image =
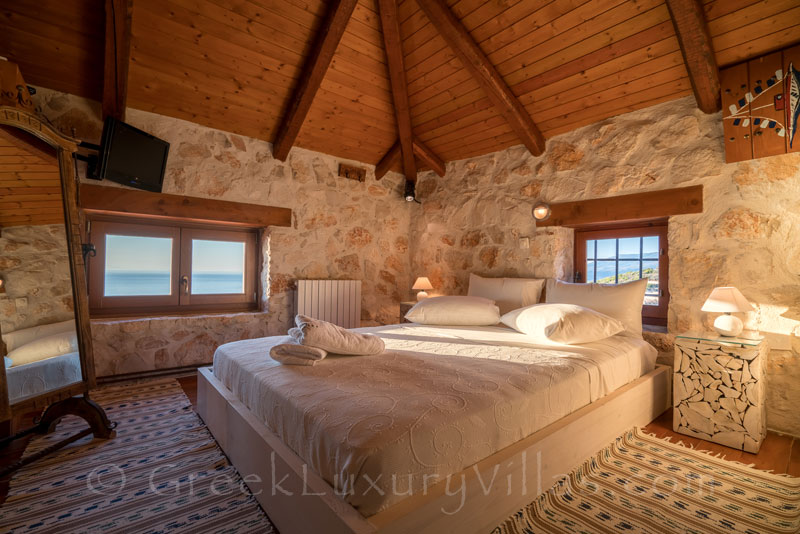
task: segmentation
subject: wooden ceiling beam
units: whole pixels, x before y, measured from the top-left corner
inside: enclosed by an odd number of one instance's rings
[[[706,113],[713,113],[721,110],[721,100],[719,72],[706,19],[705,18],[702,0],[667,0],[667,4],[696,100],[699,109]]]
[[[414,137],[413,142],[413,150],[416,157],[438,175],[444,177],[446,170],[446,163],[422,142],[418,138]],[[376,180],[380,180],[396,163],[400,161],[401,149],[400,141],[398,140],[381,159],[376,165],[375,170],[375,174]]]
[[[407,83],[399,25],[397,9],[397,0],[378,0],[379,11],[392,95],[400,145],[403,171],[407,180],[416,181],[417,174],[416,163],[414,155],[414,137],[411,122],[411,117]]]
[[[285,161],[299,133],[306,116],[310,109],[316,94],[329,67],[337,47],[345,31],[346,27],[359,0],[330,0],[328,14],[322,26],[317,32],[317,37],[311,52],[305,63],[301,76],[285,113],[273,144],[273,156],[281,161]]]
[[[391,168],[400,160],[401,148],[400,142],[399,140],[393,144],[393,145],[375,166],[375,174],[376,180],[382,179]]]
[[[450,47],[461,60],[463,65],[472,75],[529,151],[536,157],[545,151],[544,137],[525,109],[469,33],[452,13],[444,0],[416,0],[419,6]]]
[[[132,0],[105,0],[105,39],[103,85],[102,108],[104,118],[110,116],[120,120],[124,120],[126,107],[129,63],[130,59]]]
[[[415,137],[413,140],[413,147],[414,153],[417,157],[434,171],[438,175],[442,177],[445,175],[446,169],[445,162],[423,143]]]

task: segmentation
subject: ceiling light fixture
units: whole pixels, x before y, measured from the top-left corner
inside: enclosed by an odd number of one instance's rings
[[[551,209],[548,203],[543,202],[539,202],[532,208],[532,214],[535,220],[540,221],[546,220],[550,217],[551,213]]]

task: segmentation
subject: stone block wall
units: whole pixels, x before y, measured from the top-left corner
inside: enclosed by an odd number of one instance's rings
[[[444,179],[427,172],[420,177],[421,216],[411,219],[412,271],[429,276],[440,293],[465,294],[469,273],[571,278],[573,239],[569,229],[536,228],[530,212],[536,201],[562,202],[699,184],[704,186],[704,213],[678,216],[669,219],[670,289],[669,332],[710,327],[715,315],[699,311],[713,286],[734,285],[754,304],[756,311],[744,315],[747,328],[761,330],[769,339],[772,349],[767,366],[768,426],[800,436],[800,415],[791,407],[800,404],[800,265],[800,152],[735,164],[725,164],[721,114],[706,115],[697,110],[693,98],[689,97],[612,118],[548,140],[546,153],[536,158],[519,146],[477,158],[449,163]],[[662,336],[659,351],[671,351],[670,336]],[[529,248],[523,248],[519,238],[529,237]]]
[[[398,322],[400,301],[406,299],[410,288],[408,231],[412,207],[402,199],[403,177],[393,173],[376,182],[372,165],[350,162],[367,168],[367,181],[358,182],[337,176],[340,159],[295,147],[285,163],[273,158],[270,143],[131,108],[125,121],[171,143],[163,190],[167,193],[292,208],[292,227],[270,229],[262,280],[266,300],[261,313],[233,314],[196,317],[172,317],[121,321],[95,320],[92,325],[97,376],[148,371],[210,362],[216,345],[237,339],[285,333],[293,317],[293,281],[301,278],[363,279],[362,322],[363,326]],[[36,102],[41,112],[60,129],[96,143],[102,131],[99,103],[45,89],[39,89]]]
[[[0,232],[0,268],[7,292],[0,294],[0,334],[34,326],[67,320],[73,318],[73,299],[65,229],[65,225],[51,225],[4,227]]]

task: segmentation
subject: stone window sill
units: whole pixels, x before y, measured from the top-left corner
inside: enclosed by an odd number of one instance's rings
[[[103,324],[108,325],[126,322],[146,322],[168,320],[183,320],[187,319],[216,318],[254,316],[268,316],[268,311],[253,310],[252,311],[200,312],[152,314],[138,316],[134,315],[128,316],[106,317],[91,317],[90,319],[92,324]]]
[[[668,330],[666,326],[659,325],[643,324],[643,331],[647,332],[667,334]]]

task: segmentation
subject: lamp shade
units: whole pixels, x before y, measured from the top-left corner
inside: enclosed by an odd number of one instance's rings
[[[737,288],[733,287],[719,287],[714,289],[705,302],[701,310],[707,312],[733,313],[750,311],[754,309],[752,306]]]
[[[424,291],[429,290],[434,288],[431,283],[427,277],[418,277],[412,287],[412,290],[422,290]]]

